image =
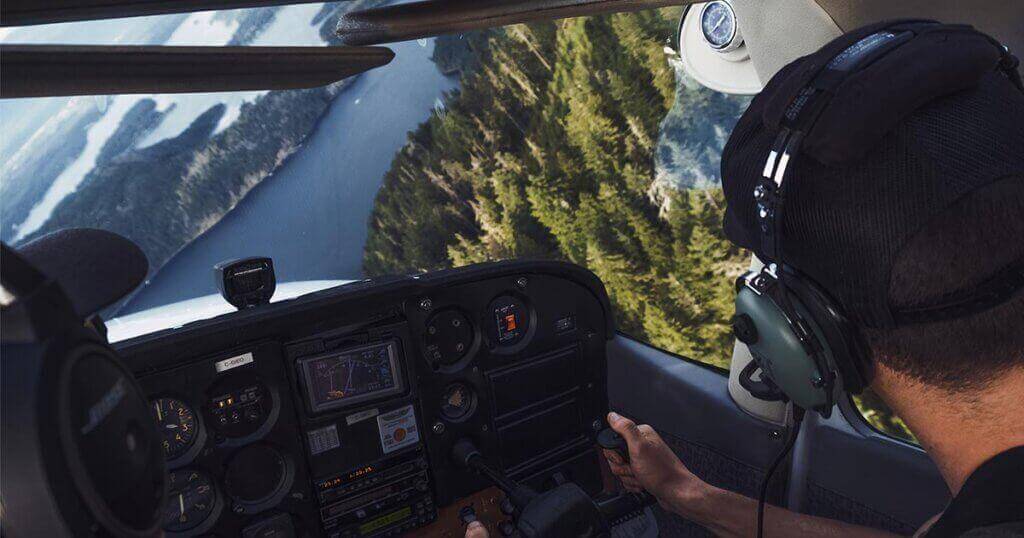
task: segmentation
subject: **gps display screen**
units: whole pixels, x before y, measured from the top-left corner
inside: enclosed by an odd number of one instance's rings
[[[311,407],[314,412],[341,407],[387,395],[401,393],[404,387],[398,365],[397,349],[394,341],[356,348],[352,348],[329,354],[300,360],[299,364],[309,397]]]

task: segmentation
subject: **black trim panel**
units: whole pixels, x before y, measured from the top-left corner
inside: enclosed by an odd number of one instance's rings
[[[198,47],[62,45],[0,45],[0,98],[148,93],[174,93],[296,89],[322,86],[387,64],[394,58],[394,52],[378,47]]]

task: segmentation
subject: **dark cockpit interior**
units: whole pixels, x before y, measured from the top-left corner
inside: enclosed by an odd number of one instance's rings
[[[455,442],[469,439],[492,467],[539,491],[569,481],[596,495],[603,483],[594,442],[607,410],[604,346],[612,328],[603,287],[589,274],[564,266],[499,265],[471,270],[359,285],[198,324],[170,335],[155,335],[131,342],[120,350],[150,399],[170,471],[170,499],[162,518],[167,531],[262,537],[265,528],[294,527],[297,535],[374,536],[425,528],[438,537],[462,528],[449,509],[459,499],[501,523],[500,494],[489,481],[452,459]]]
[[[648,497],[612,492],[597,447],[608,410],[605,347],[615,329],[605,288],[592,273],[571,264],[520,261],[479,265],[409,277],[393,277],[350,284],[272,304],[263,303],[215,318],[129,340],[108,351],[85,330],[57,335],[41,353],[55,356],[53,373],[41,375],[18,360],[5,364],[5,375],[26,377],[22,391],[4,391],[21,420],[5,420],[5,431],[55,420],[71,429],[56,428],[54,435],[72,443],[63,454],[49,453],[32,442],[20,449],[5,445],[5,473],[13,461],[47,469],[12,469],[5,484],[37,482],[30,495],[8,495],[5,524],[26,536],[57,532],[70,513],[88,506],[97,524],[123,536],[161,529],[168,536],[321,536],[338,537],[391,536],[411,531],[424,536],[461,536],[466,523],[477,519],[507,535],[554,536],[587,528],[607,533],[612,525],[642,513]],[[270,265],[246,261],[223,272],[227,300],[275,287]],[[54,466],[66,466],[76,486],[66,499],[52,479]],[[23,403],[47,400],[51,390],[66,392],[51,409],[23,412]],[[143,406],[130,406],[135,378]],[[25,349],[8,348],[21,358]],[[7,250],[5,263],[18,255]]]

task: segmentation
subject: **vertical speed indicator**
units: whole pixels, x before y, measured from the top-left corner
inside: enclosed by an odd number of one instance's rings
[[[194,411],[186,404],[179,400],[172,398],[160,398],[153,401],[151,405],[152,412],[162,436],[162,445],[165,455],[168,460],[176,459],[186,453],[195,442],[198,431],[198,423]]]

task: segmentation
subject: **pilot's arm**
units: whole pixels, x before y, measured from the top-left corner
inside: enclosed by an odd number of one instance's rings
[[[694,522],[699,523],[720,536],[750,537],[757,533],[757,500],[715,487],[701,480],[688,469],[649,425],[637,425],[633,421],[611,412],[607,418],[610,426],[624,438],[628,445],[630,460],[628,464],[615,452],[606,450],[605,455],[613,472],[629,491],[646,490],[656,498],[662,507]],[[895,536],[887,532],[818,517],[800,514],[778,507],[766,506],[764,520],[764,536],[853,536],[864,537]]]

